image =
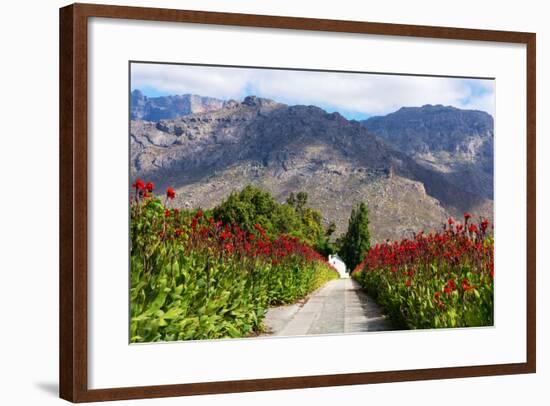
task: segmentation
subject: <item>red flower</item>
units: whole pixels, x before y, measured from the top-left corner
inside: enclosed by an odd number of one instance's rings
[[[434,293],[434,296],[437,300],[440,296],[440,292],[439,291]]]
[[[456,289],[456,284],[454,280],[453,279],[449,279],[444,289],[445,293],[449,294]]]
[[[448,221],[449,226],[450,225],[454,224],[454,220],[452,218],[448,218],[447,223]]]
[[[146,183],[145,187],[148,192],[152,192],[154,189],[154,184],[151,182],[147,182],[147,185]]]
[[[478,229],[476,225],[475,224],[471,224],[468,229],[469,229],[470,234],[471,233],[477,233],[478,231]]]
[[[469,290],[474,288],[476,286],[473,286],[469,285],[469,281],[465,278],[462,282],[462,288],[465,292],[469,291]]]
[[[170,210],[166,209],[165,212],[165,217],[169,217],[171,213]]]
[[[407,279],[405,284],[407,288],[411,287],[412,283],[412,280],[411,279]]]
[[[470,213],[466,212],[464,214],[464,218],[466,222],[473,216]]]
[[[136,190],[143,190],[145,188],[145,184],[144,184],[143,180],[142,180],[138,178],[132,185]]]
[[[199,218],[203,216],[203,214],[202,210],[198,210],[197,215],[196,213],[196,218]]]
[[[175,193],[174,189],[172,187],[168,187],[166,191],[166,194],[169,199],[174,199],[176,194]]]

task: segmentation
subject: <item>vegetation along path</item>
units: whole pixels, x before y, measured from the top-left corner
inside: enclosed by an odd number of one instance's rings
[[[268,310],[264,323],[272,335],[287,336],[321,334],[335,334],[374,331],[392,330],[393,327],[389,319],[384,316],[380,308],[373,299],[366,295],[357,282],[349,278],[341,278],[329,282],[316,292],[304,303],[278,307]]]

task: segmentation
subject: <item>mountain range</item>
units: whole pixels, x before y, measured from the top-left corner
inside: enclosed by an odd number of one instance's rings
[[[224,101],[219,99],[189,94],[153,97],[146,96],[138,89],[131,92],[130,113],[131,120],[141,119],[151,121],[157,121],[163,119],[173,119],[185,115],[218,110],[224,106]]]
[[[369,204],[372,234],[375,241],[408,237],[415,231],[439,229],[448,216],[461,217],[464,211],[492,219],[492,166],[493,120],[487,113],[442,106],[406,107],[384,117],[374,117],[362,122],[348,120],[338,113],[329,113],[316,106],[292,106],[249,95],[242,102],[190,95],[149,98],[137,90],[131,93],[131,176],[151,180],[161,188],[171,185],[177,189],[176,206],[209,208],[215,206],[233,190],[252,184],[268,190],[280,201],[284,201],[290,192],[305,191],[309,193],[309,205],[320,210],[326,224],[334,221],[337,227],[335,236],[345,232],[352,207],[362,200]]]
[[[492,116],[485,112],[473,110],[462,110],[451,106],[433,105],[426,105],[421,107],[404,107],[393,113],[379,117],[372,117],[362,122],[367,129],[381,138],[394,148],[412,157],[423,166],[445,174],[448,180],[462,189],[493,200],[493,173],[494,121]]]

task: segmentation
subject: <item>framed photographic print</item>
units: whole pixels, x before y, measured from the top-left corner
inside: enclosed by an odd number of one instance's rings
[[[75,402],[96,401],[389,382],[535,372],[535,34],[527,33],[84,4],[74,4],[60,9],[60,397]]]

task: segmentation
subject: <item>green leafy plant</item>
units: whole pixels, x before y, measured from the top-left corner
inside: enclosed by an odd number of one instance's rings
[[[259,223],[247,224],[223,223],[200,210],[193,213],[168,207],[175,194],[172,188],[168,188],[164,202],[152,195],[154,185],[137,180],[134,184],[135,195],[132,201],[130,226],[131,248],[130,334],[132,342],[144,342],[243,337],[261,332],[265,312],[270,305],[290,303],[302,298],[331,279],[338,277],[337,273],[318,253],[295,237],[280,235],[276,238],[270,237]]]
[[[399,242],[379,244],[370,249],[361,263],[357,266],[352,275],[385,310],[397,326],[409,329],[455,327],[492,326],[493,322],[494,245],[492,237],[488,232],[489,221],[482,219],[478,224],[469,224],[471,215],[466,213],[463,225],[450,218],[443,232],[427,234],[418,233],[413,240],[405,239]]]

